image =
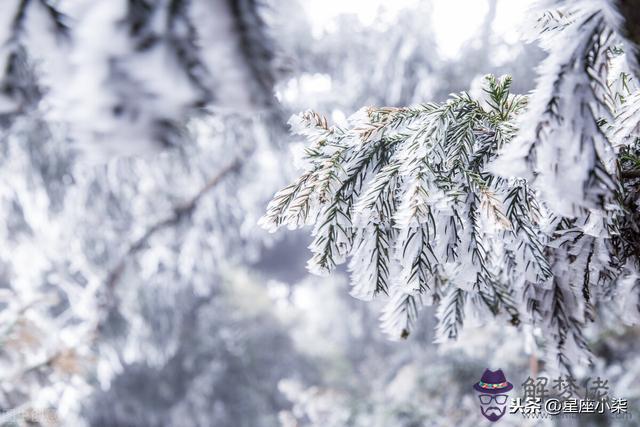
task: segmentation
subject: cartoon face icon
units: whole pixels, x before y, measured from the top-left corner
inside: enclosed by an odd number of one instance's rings
[[[502,370],[493,371],[486,369],[482,376],[481,380],[473,386],[478,393],[481,412],[484,417],[493,422],[497,421],[506,413],[508,398],[508,393],[514,386],[507,381]]]
[[[488,419],[493,422],[497,421],[499,419],[505,414],[508,398],[508,394],[479,394],[479,398],[481,407],[481,413]]]

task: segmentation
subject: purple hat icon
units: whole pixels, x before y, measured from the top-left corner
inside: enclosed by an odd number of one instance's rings
[[[473,386],[475,390],[482,393],[495,394],[499,394],[509,392],[513,387],[513,385],[507,381],[503,371],[500,369],[493,371],[486,369],[482,375],[481,380]]]

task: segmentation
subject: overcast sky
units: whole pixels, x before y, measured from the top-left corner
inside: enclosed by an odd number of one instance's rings
[[[487,0],[433,0],[434,12],[433,25],[443,56],[454,56],[463,43],[471,37],[482,23],[483,18],[487,11],[488,5]],[[333,19],[338,14],[356,14],[364,24],[372,24],[379,10],[384,10],[391,16],[408,5],[414,4],[419,0],[396,0],[392,2],[384,0],[309,0],[304,4],[314,26],[313,30],[315,34],[319,34],[323,31],[331,31]],[[494,24],[496,33],[505,37],[508,42],[516,42],[519,37],[518,29],[522,23],[525,13],[531,2],[526,0],[499,0],[497,14]]]

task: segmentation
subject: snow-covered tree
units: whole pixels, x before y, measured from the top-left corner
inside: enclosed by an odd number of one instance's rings
[[[191,345],[180,337],[181,315],[197,306],[199,300],[214,297],[222,262],[252,261],[265,236],[254,229],[258,214],[267,196],[261,189],[277,186],[282,174],[275,173],[279,151],[271,142],[280,129],[261,120],[279,114],[273,91],[275,49],[259,15],[261,5],[252,1],[61,1],[4,1],[0,14],[7,22],[2,31],[2,94],[0,200],[5,220],[0,228],[2,277],[2,349],[0,353],[2,425],[18,412],[53,408],[64,424],[81,425],[88,420],[80,414],[89,397],[128,368],[133,370],[153,354],[159,367]],[[186,300],[168,320],[161,308],[181,297]],[[163,337],[151,334],[162,317],[166,322]],[[134,342],[147,339],[148,353],[138,352]],[[142,153],[144,157],[112,158]]]
[[[176,0],[156,1],[138,0],[88,1],[8,0],[2,7],[3,30],[0,34],[0,70],[2,101],[0,112],[4,115],[20,113],[38,104],[52,120],[68,124],[75,143],[93,155],[127,155],[154,152],[168,146],[181,145],[183,126],[189,118],[211,109],[258,114],[273,114],[277,106],[271,93],[276,75],[274,63],[275,48],[267,34],[260,10],[263,6],[256,0],[236,0],[196,1]],[[25,79],[30,67],[35,67],[36,79]]]
[[[439,340],[457,337],[466,316],[504,318],[513,325],[531,324],[546,352],[546,359],[568,369],[574,362],[591,359],[584,333],[585,325],[597,318],[596,307],[620,296],[638,268],[638,237],[634,220],[637,216],[637,125],[635,89],[635,44],[625,29],[632,16],[621,15],[614,2],[605,1],[545,2],[546,11],[537,23],[549,55],[542,65],[536,91],[527,97],[510,94],[511,78],[487,78],[480,98],[461,93],[446,101],[405,108],[366,107],[353,115],[345,126],[332,126],[320,115],[309,111],[291,119],[293,130],[308,139],[305,171],[295,182],[276,194],[261,222],[269,231],[285,225],[291,228],[314,225],[309,270],[324,275],[349,258],[353,296],[368,300],[383,293],[389,300],[382,316],[383,326],[392,336],[406,338],[422,305],[437,305]],[[623,315],[626,320],[637,317],[637,305]]]
[[[89,168],[69,157],[66,135],[30,118],[15,121],[6,134],[0,178],[3,184],[2,205],[8,214],[2,230],[3,245],[0,252],[3,268],[3,339],[14,344],[2,347],[3,384],[2,407],[8,409],[26,405],[38,408],[55,406],[67,422],[95,387],[107,387],[112,377],[121,373],[122,365],[133,366],[153,353],[158,364],[187,345],[178,338],[181,315],[200,299],[214,298],[219,275],[224,263],[251,262],[265,237],[254,227],[265,200],[262,189],[279,185],[280,175],[275,171],[278,155],[266,137],[270,131],[260,122],[210,116],[192,123],[180,150],[149,159],[123,159],[105,166]],[[147,352],[139,352],[136,343],[146,341]],[[272,177],[274,181],[258,180],[254,174]],[[63,353],[66,365],[56,363]],[[184,298],[183,306],[175,303]],[[164,329],[156,328],[159,321]]]

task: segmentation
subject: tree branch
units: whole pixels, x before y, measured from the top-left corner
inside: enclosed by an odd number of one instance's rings
[[[151,225],[142,236],[131,243],[127,250],[116,265],[110,272],[106,280],[107,292],[112,294],[124,271],[128,258],[141,251],[146,245],[148,241],[155,233],[159,231],[177,224],[185,217],[189,216],[193,213],[202,197],[215,187],[228,175],[240,169],[241,163],[239,159],[235,159],[234,161],[226,166],[213,177],[191,198],[186,202],[175,207],[169,216]]]

